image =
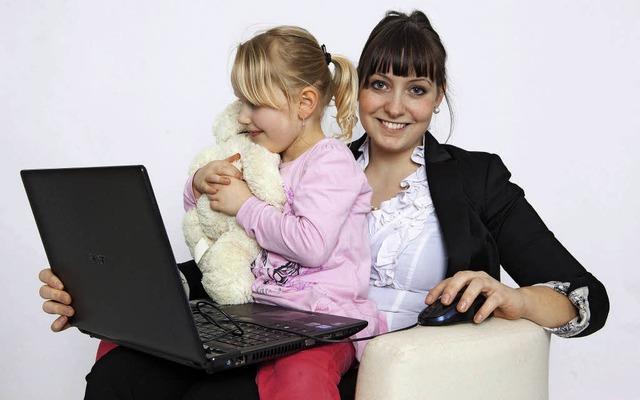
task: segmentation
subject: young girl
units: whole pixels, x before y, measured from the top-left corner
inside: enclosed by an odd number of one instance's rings
[[[256,143],[282,156],[280,171],[284,180],[287,199],[283,212],[255,198],[235,170],[227,176],[220,175],[221,168],[230,166],[224,161],[213,162],[197,171],[185,188],[185,208],[194,207],[198,196],[208,194],[212,209],[234,216],[264,250],[252,266],[256,279],[252,289],[255,302],[281,305],[293,308],[365,319],[369,326],[357,335],[361,337],[379,333],[377,306],[367,298],[370,262],[369,234],[365,218],[371,207],[371,188],[347,147],[340,140],[326,137],[321,126],[322,115],[333,97],[337,111],[337,123],[345,140],[349,140],[356,120],[357,78],[354,66],[345,58],[331,55],[305,29],[286,26],[272,29],[256,36],[238,47],[231,75],[232,87],[243,104],[238,119]],[[261,399],[278,398],[340,398],[336,385],[355,360],[356,352],[352,344],[342,343],[322,346],[272,361],[258,368],[257,381]],[[360,356],[363,345],[359,344],[355,346]],[[329,67],[334,66],[333,77]]]

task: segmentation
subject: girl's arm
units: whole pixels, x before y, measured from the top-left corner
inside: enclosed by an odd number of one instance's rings
[[[354,160],[348,149],[342,143],[335,141],[323,141],[312,149],[299,175],[294,172],[291,191],[287,194],[291,212],[284,213],[253,197],[248,199],[240,209],[236,217],[238,221],[245,229],[249,236],[255,237],[261,247],[279,254],[291,261],[307,266],[321,266],[329,257],[335,248],[340,231],[351,212],[367,212],[370,208],[370,188],[363,173]]]

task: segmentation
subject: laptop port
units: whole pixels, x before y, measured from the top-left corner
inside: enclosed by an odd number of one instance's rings
[[[246,364],[246,356],[240,356],[235,359],[235,366],[241,366]]]

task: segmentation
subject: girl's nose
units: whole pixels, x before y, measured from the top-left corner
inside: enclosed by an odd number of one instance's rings
[[[238,115],[238,123],[242,125],[249,125],[251,122],[251,106],[245,102],[242,102],[240,111]]]

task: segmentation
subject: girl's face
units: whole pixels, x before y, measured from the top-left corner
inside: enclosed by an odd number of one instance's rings
[[[368,87],[360,90],[359,95],[359,110],[360,120],[369,137],[373,152],[398,153],[406,153],[410,156],[416,146],[422,144],[423,135],[429,126],[434,108],[441,103],[443,94],[429,78],[412,76],[404,77],[387,73],[385,74],[373,74],[368,79]]]
[[[290,161],[295,158],[290,154],[294,149],[301,130],[300,121],[291,113],[284,94],[276,103],[280,105],[280,109],[276,109],[264,106],[255,106],[251,104],[246,100],[242,100],[242,106],[238,118],[238,122],[245,126],[246,130],[256,144],[260,145],[266,148],[271,152],[280,154],[283,161]]]

